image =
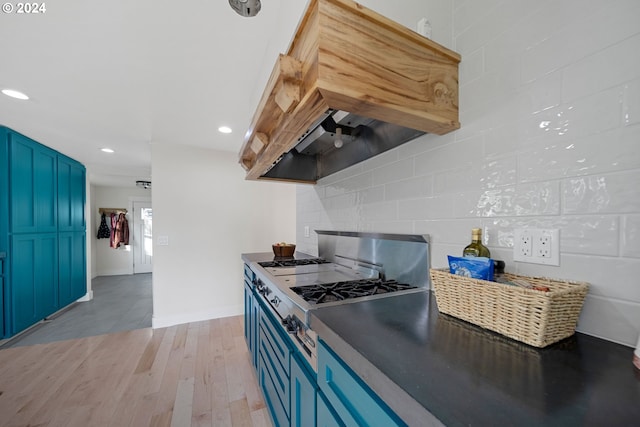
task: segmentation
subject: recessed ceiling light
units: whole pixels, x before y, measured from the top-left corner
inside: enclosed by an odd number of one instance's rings
[[[103,148],[100,150],[106,153],[114,153],[114,150],[109,148]]]
[[[222,126],[218,128],[219,132],[227,134],[232,133],[232,129],[230,127],[226,126]]]
[[[10,97],[22,100],[28,100],[29,98],[27,95],[19,91],[10,89],[2,89],[2,93]]]

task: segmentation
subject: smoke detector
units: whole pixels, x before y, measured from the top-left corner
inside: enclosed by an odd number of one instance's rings
[[[252,17],[258,14],[261,9],[261,4],[260,0],[229,0],[229,3],[233,10],[237,12],[240,15],[246,17]]]
[[[137,182],[136,180],[136,186],[145,189],[150,189],[151,187],[151,181],[138,180]]]

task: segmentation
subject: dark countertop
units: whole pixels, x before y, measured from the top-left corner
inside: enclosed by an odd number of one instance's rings
[[[542,350],[526,345],[438,312],[434,294],[427,291],[313,310],[310,327],[409,425],[439,425],[438,420],[448,426],[565,426],[640,425],[640,373],[631,365],[634,349],[579,333]]]

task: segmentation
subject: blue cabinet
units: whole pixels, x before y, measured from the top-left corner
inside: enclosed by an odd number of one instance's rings
[[[7,307],[7,281],[8,261],[6,257],[9,250],[9,239],[8,235],[9,219],[9,174],[8,151],[8,129],[0,127],[0,340],[8,335],[7,327],[8,323],[6,317],[9,311]]]
[[[315,375],[308,371],[307,365],[299,353],[294,353],[291,357],[290,396],[290,425],[293,427],[304,427],[311,426],[315,423],[316,417],[316,404],[317,388]]]
[[[57,256],[58,242],[56,233],[38,233],[36,234],[21,234],[12,236],[11,243],[12,276],[11,281],[11,336],[25,329],[58,310],[58,269]]]
[[[257,369],[258,363],[258,338],[260,311],[260,306],[255,294],[253,283],[254,273],[245,264],[244,273],[244,333],[253,366]]]
[[[292,348],[289,337],[285,336],[277,322],[266,310],[261,310],[260,315],[258,340],[259,344],[259,355],[258,368],[260,385],[274,422],[278,426],[289,426],[290,395],[290,359]]]
[[[245,264],[244,278],[245,326],[244,335],[256,369],[259,384],[268,410],[275,425],[300,427],[315,426],[325,427],[354,426],[407,426],[321,339],[318,345],[318,371],[317,376],[295,346],[290,336],[286,334],[278,321],[262,303],[252,284],[254,275],[249,267]]]
[[[57,180],[58,232],[64,232],[73,231],[80,232],[84,232],[86,228],[85,213],[85,169],[83,165],[74,160],[62,155],[58,155],[57,162]]]
[[[86,294],[86,252],[85,189],[85,169],[83,165],[74,160],[59,154],[57,158],[57,206],[59,254],[58,260],[59,266],[59,309],[74,302]]]
[[[0,252],[0,340],[4,337],[6,333],[5,329],[4,312],[5,312],[4,307],[4,270],[5,252]]]
[[[56,152],[35,142],[19,134],[11,132],[9,136],[10,201],[11,219],[11,232],[18,233],[57,232],[57,156]]]
[[[86,294],[86,266],[85,169],[82,164],[5,127],[0,126],[0,253],[5,253],[2,301],[4,314],[3,320],[4,336],[11,337]]]
[[[58,287],[59,307],[62,308],[74,302],[86,294],[86,267],[84,262],[86,250],[86,236],[84,232],[66,232],[58,234]]]
[[[272,360],[269,360],[268,354],[261,353],[259,356],[258,367],[258,381],[264,397],[266,405],[272,418],[273,422],[276,427],[289,426],[289,420],[286,408],[284,406],[283,398],[285,398],[282,391],[283,384],[282,379],[274,375]]]
[[[344,362],[320,339],[318,351],[318,381],[319,387],[337,416],[347,426],[379,426],[383,427],[396,426],[403,426],[407,425],[398,418],[378,396],[374,394]]]
[[[335,412],[331,406],[327,401],[325,396],[321,392],[317,394],[317,410],[316,427],[346,427],[345,425]]]

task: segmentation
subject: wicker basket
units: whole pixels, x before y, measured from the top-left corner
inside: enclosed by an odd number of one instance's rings
[[[544,347],[568,337],[574,334],[577,322],[588,288],[588,283],[561,281],[552,279],[522,276],[506,273],[506,280],[523,279],[533,284],[547,286],[551,291],[545,292],[450,274],[448,269],[431,269],[430,273],[439,311],[466,321],[535,347]]]

